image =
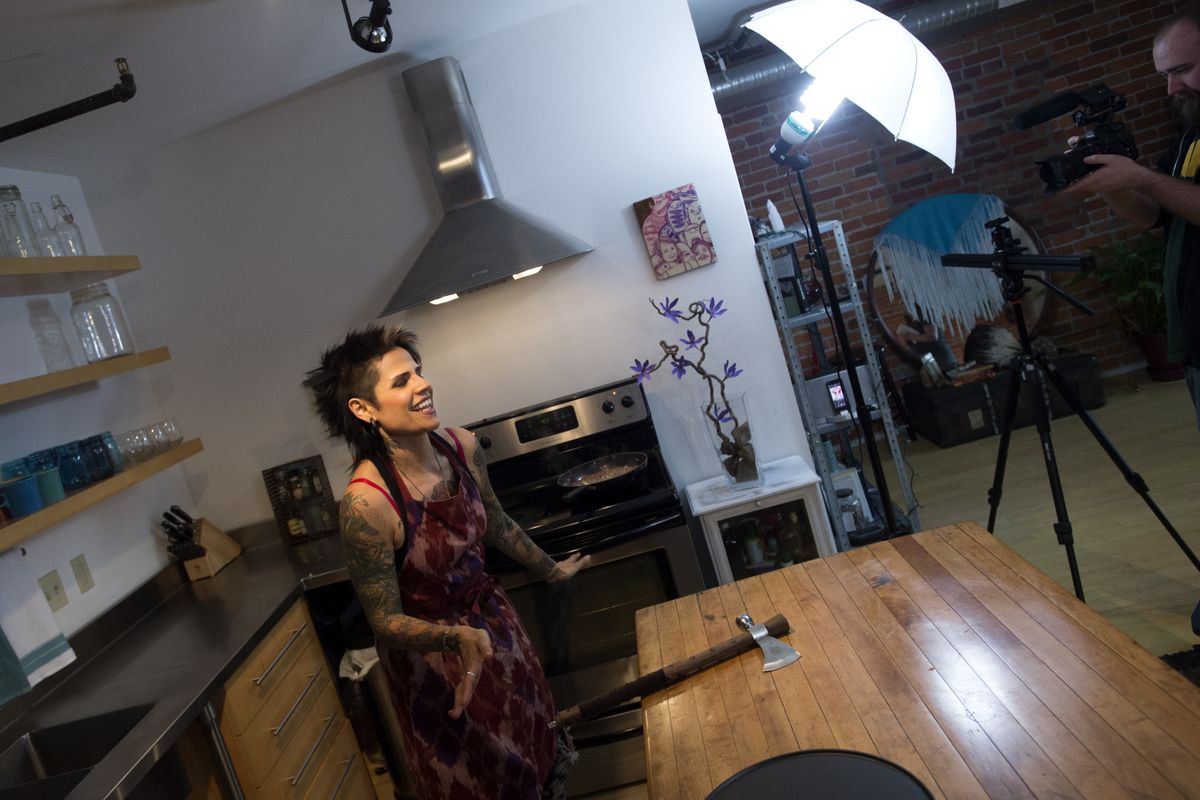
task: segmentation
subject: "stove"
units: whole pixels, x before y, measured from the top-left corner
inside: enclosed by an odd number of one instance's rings
[[[664,460],[645,395],[636,381],[621,381],[469,424],[486,456],[490,481],[504,509],[542,549],[558,561],[576,552],[591,555],[592,562],[569,582],[547,585],[495,550],[486,551],[486,569],[498,578],[513,601],[539,655],[560,710],[638,677],[635,622],[636,610],[705,589],[698,550]],[[568,795],[575,796],[645,780],[640,706],[636,701],[571,729],[581,756],[568,782]],[[646,454],[646,467],[630,477],[612,480],[575,493],[558,485],[559,475],[601,456],[627,452]]]

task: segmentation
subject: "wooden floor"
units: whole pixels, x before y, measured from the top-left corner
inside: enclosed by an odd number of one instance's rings
[[[1157,656],[1187,649],[1200,642],[1190,629],[1190,615],[1200,598],[1200,575],[1078,418],[1070,415],[1053,421],[1051,434],[1063,486],[1086,601],[1094,609]],[[1200,465],[1200,438],[1184,382],[1158,383],[1134,375],[1105,383],[1107,405],[1090,413],[1128,464],[1148,482],[1150,495],[1195,553],[1200,553],[1200,493],[1196,484]],[[1065,548],[1059,545],[1052,527],[1056,519],[1037,432],[1031,427],[1013,431],[995,534],[1070,591],[1072,587]],[[993,437],[944,449],[924,440],[908,443],[905,454],[911,468],[921,530],[969,519],[987,525],[987,492],[993,480],[999,437]],[[896,474],[889,462],[887,476]]]

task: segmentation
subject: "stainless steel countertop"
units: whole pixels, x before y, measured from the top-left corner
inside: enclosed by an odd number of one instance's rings
[[[276,541],[251,546],[214,577],[182,586],[5,731],[11,740],[23,732],[130,706],[153,703],[151,711],[74,789],[67,800],[126,797],[194,720],[215,691],[220,688],[305,589],[347,579],[335,536],[290,548]]]

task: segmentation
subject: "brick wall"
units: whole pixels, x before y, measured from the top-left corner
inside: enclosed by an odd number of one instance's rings
[[[857,275],[866,275],[875,236],[887,221],[921,199],[942,193],[965,192],[998,195],[1041,239],[1047,253],[1055,255],[1098,253],[1107,245],[1137,236],[1137,231],[1112,213],[1102,201],[1073,194],[1046,198],[1034,161],[1064,150],[1067,137],[1075,133],[1069,115],[1022,132],[1009,129],[1016,114],[1059,92],[1083,89],[1102,81],[1127,98],[1128,108],[1116,118],[1133,129],[1145,165],[1155,163],[1178,131],[1162,79],[1154,71],[1151,56],[1152,36],[1173,9],[1173,4],[1147,0],[1123,2],[1079,2],[1075,0],[1029,0],[963,30],[930,34],[926,43],[946,68],[955,91],[959,122],[957,172],[951,173],[939,160],[910,144],[898,142],[879,124],[847,102],[809,148],[814,165],[806,172],[819,220],[841,219]],[[766,200],[772,200],[789,226],[800,224],[788,186],[796,186],[790,173],[765,158],[782,120],[794,108],[795,94],[783,97],[727,110],[723,117],[750,216],[766,218]],[[1069,272],[1050,276],[1098,312],[1090,318],[1056,299],[1049,302],[1040,330],[1061,345],[1097,355],[1104,371],[1128,368],[1144,362],[1114,313],[1111,296],[1090,277],[1072,285]],[[889,353],[888,363],[899,380],[913,371]],[[911,2],[884,3],[882,11],[897,18]],[[903,316],[893,307],[885,319],[893,329]],[[807,351],[807,335],[796,340]],[[827,246],[837,267],[832,241]]]

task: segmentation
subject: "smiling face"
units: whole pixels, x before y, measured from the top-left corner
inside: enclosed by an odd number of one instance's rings
[[[355,398],[350,400],[350,409],[358,418],[368,422],[376,420],[392,440],[414,435],[421,435],[437,429],[440,423],[432,399],[433,392],[430,383],[421,376],[421,367],[406,349],[398,348],[387,353],[377,361],[377,379],[374,386],[374,398]]]
[[[1167,80],[1167,92],[1186,125],[1193,126],[1200,123],[1200,27],[1185,18],[1164,30],[1155,40],[1153,54],[1155,69]]]

